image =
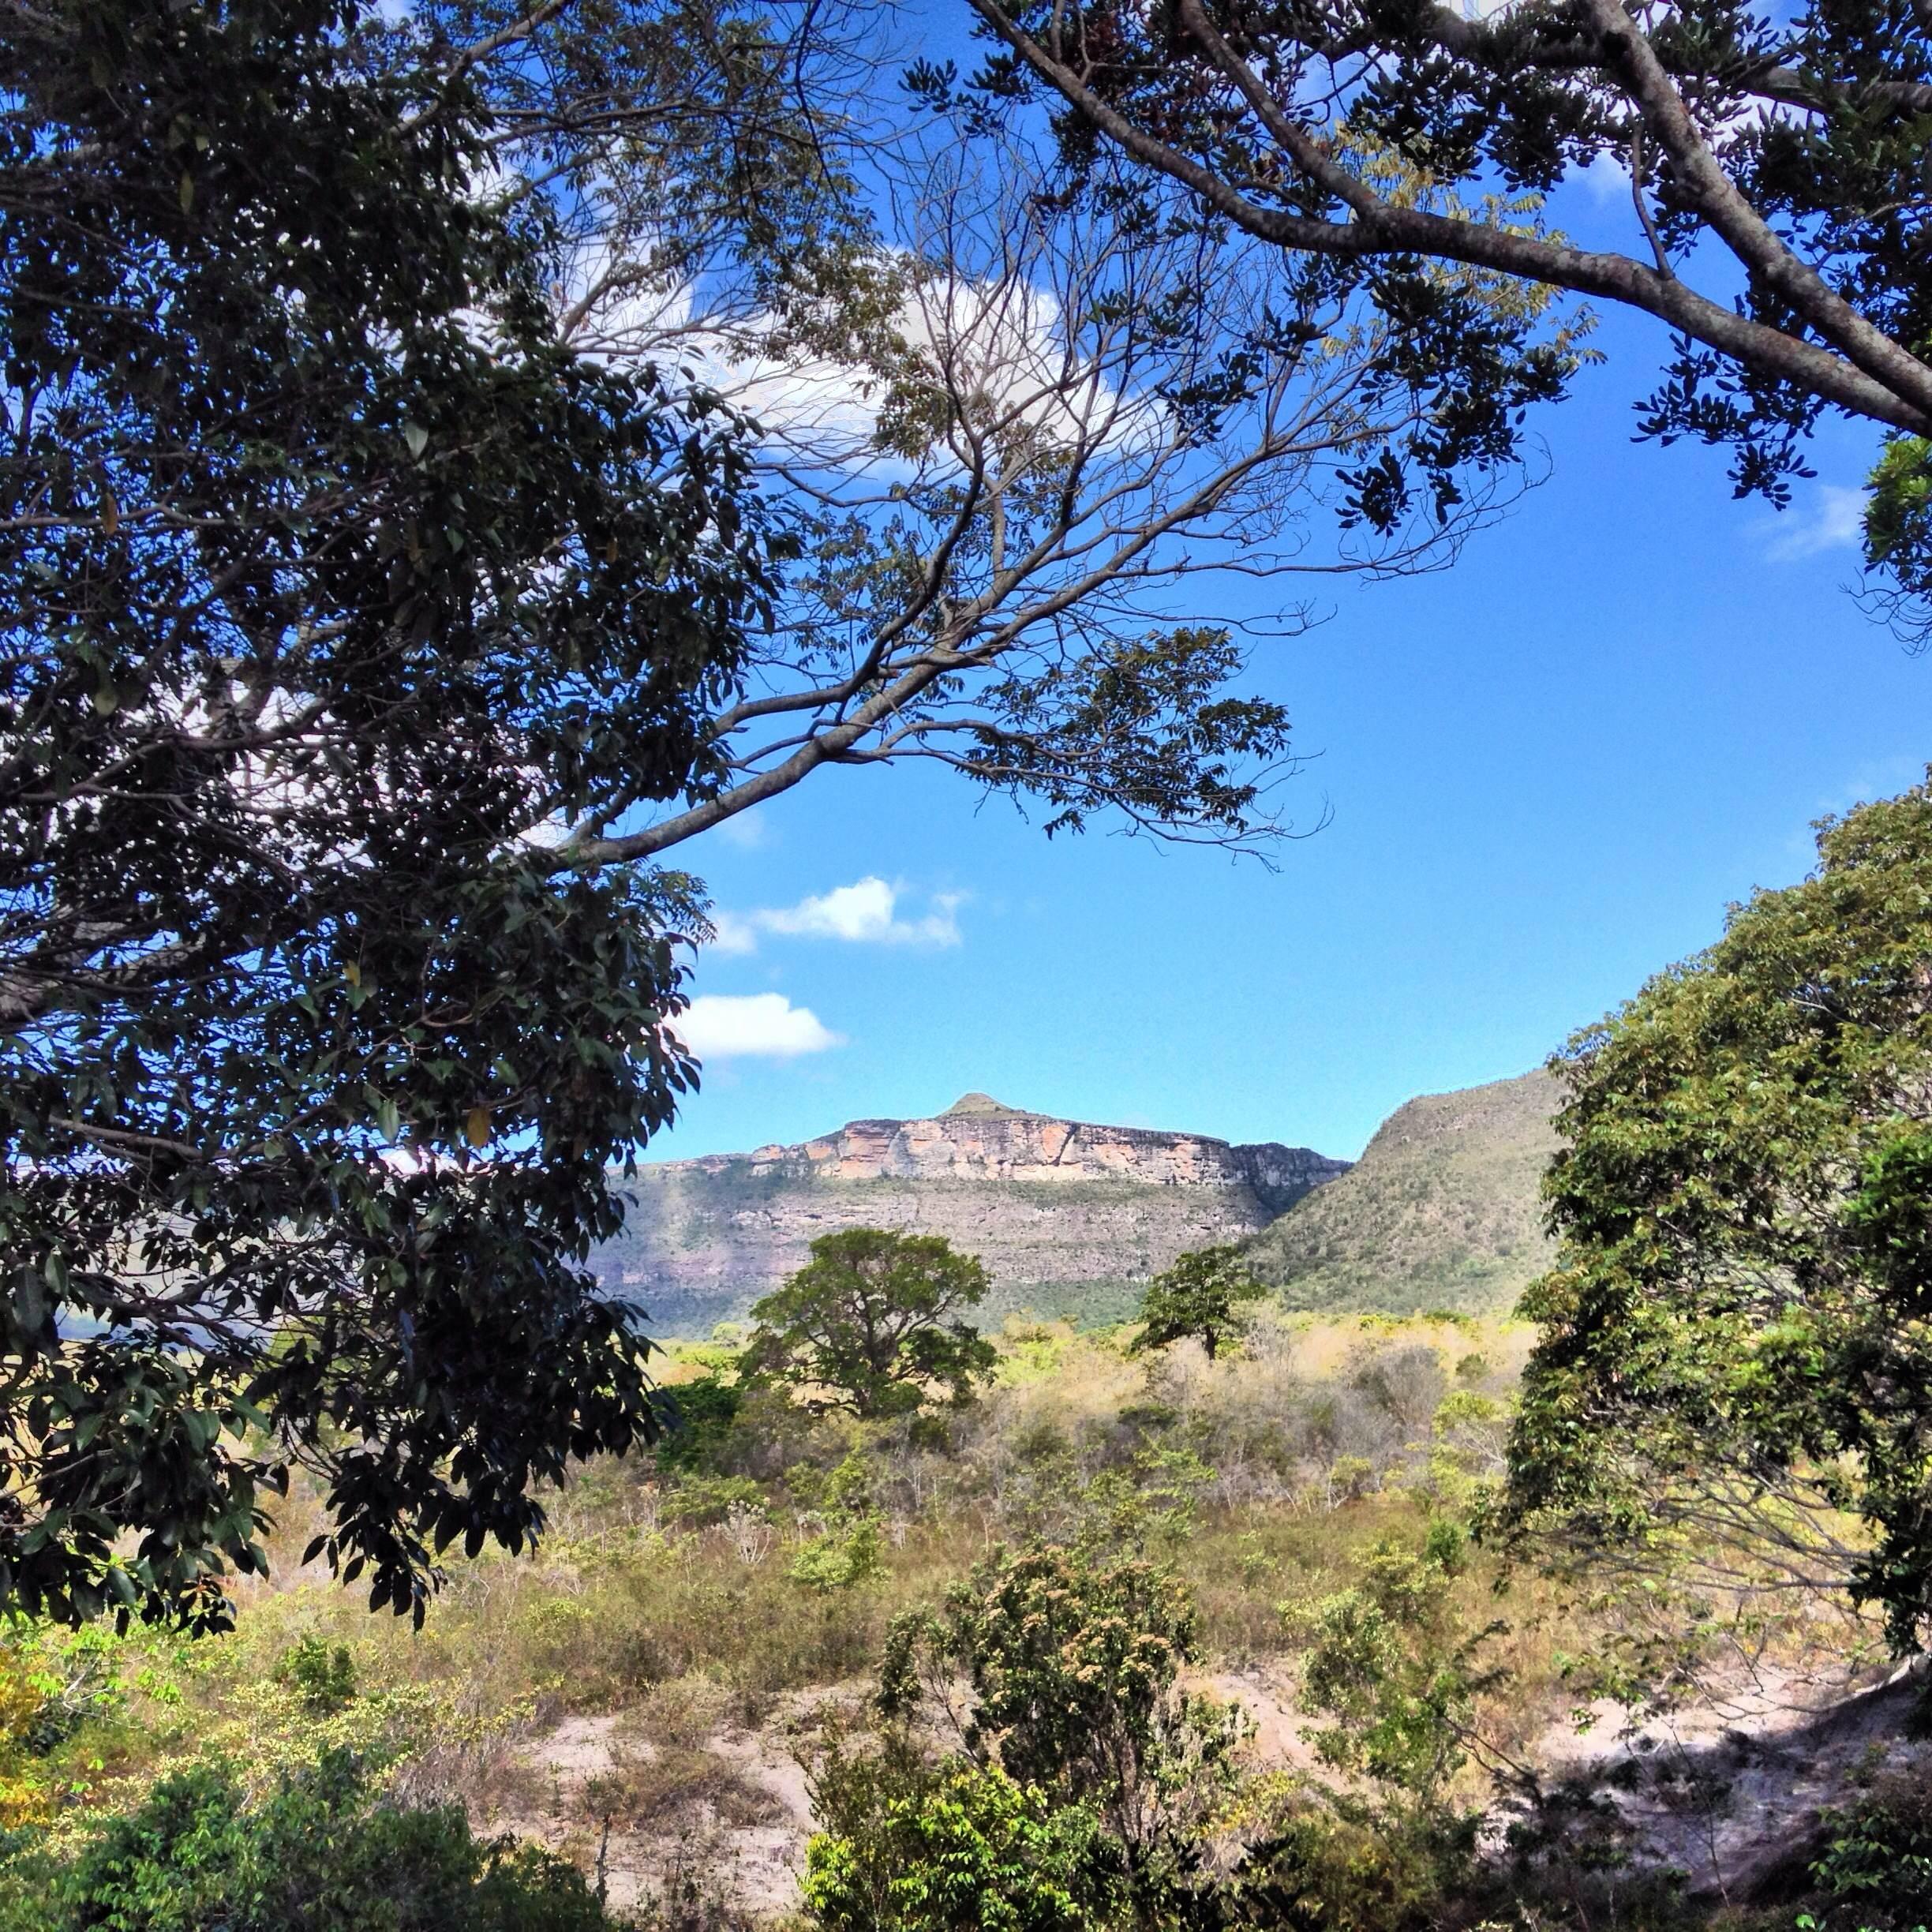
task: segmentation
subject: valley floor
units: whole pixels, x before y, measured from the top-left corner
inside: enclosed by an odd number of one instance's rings
[[[863,1734],[891,1619],[941,1598],[995,1549],[1071,1536],[1095,1510],[1110,1511],[1184,1581],[1199,1612],[1200,1657],[1187,1683],[1245,1712],[1243,1772],[1271,1804],[1366,1791],[1359,1773],[1325,1764],[1303,1679],[1309,1643],[1365,1574],[1462,1519],[1498,1470],[1526,1330],[1477,1320],[1275,1319],[1218,1363],[1187,1345],[1148,1358],[1064,1327],[1009,1322],[996,1388],[943,1422],[867,1431],[755,1406],[698,1455],[594,1466],[560,1498],[540,1556],[458,1562],[423,1631],[374,1618],[318,1570],[287,1566],[247,1596],[234,1633],[194,1644],[152,1634],[33,1639],[43,1681],[58,1678],[76,1721],[13,1801],[71,1840],[182,1765],[221,1758],[260,1784],[334,1743],[381,1758],[402,1799],[461,1803],[481,1830],[511,1833],[559,1851],[592,1878],[613,1908],[682,1925],[793,1917],[814,1815],[811,1768],[828,1741]],[[1570,1808],[1561,1857],[1543,1847],[1541,1869],[1608,1870],[1646,1914],[1604,1923],[1662,1925],[1730,1910],[1788,1927],[1826,1813],[1919,1754],[1901,1738],[1917,1687],[1892,1677],[1859,1627],[1747,1615],[1713,1619],[1698,1675],[1681,1679],[1674,1706],[1641,1716],[1591,1694],[1590,1660],[1633,1632],[1630,1611],[1526,1571],[1504,1575],[1478,1548],[1457,1564],[1446,1615],[1480,1642],[1484,1676],[1451,1796],[1487,1817],[1484,1842],[1500,1855],[1529,1774]],[[298,1496],[277,1536],[285,1553],[307,1541],[314,1504]],[[702,1347],[683,1353],[672,1376],[703,1376],[721,1357]],[[339,1660],[335,1693],[315,1695],[316,1659]]]

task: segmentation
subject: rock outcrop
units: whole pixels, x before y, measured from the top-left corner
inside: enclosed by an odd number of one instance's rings
[[[1020,1308],[1101,1320],[1125,1314],[1145,1280],[1187,1249],[1252,1235],[1314,1188],[1346,1171],[1349,1163],[1278,1143],[1236,1145],[1211,1136],[1073,1121],[1007,1106],[972,1093],[938,1116],[913,1120],[864,1119],[797,1146],[763,1146],[747,1154],[651,1164],[631,1185],[626,1231],[593,1259],[601,1277],[638,1302],[661,1334],[697,1334],[743,1311],[803,1262],[811,1239],[844,1226],[870,1225],[942,1234],[985,1261],[995,1283],[994,1312]]]

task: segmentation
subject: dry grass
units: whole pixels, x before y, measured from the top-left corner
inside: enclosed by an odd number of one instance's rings
[[[311,1634],[350,1646],[365,1697],[414,1713],[403,1780],[410,1795],[459,1797],[479,1819],[549,1820],[560,1843],[593,1846],[605,1819],[616,1830],[695,1844],[781,1822],[770,1788],[747,1772],[746,1740],[809,1693],[868,1680],[892,1616],[937,1598],[998,1543],[1069,1530],[1099,1489],[1140,1488],[1153,1535],[1194,1590],[1210,1672],[1262,1669],[1293,1698],[1292,1625],[1279,1608],[1349,1588],[1365,1553],[1383,1537],[1418,1544],[1431,1515],[1495,1468],[1506,1405],[1530,1337],[1519,1324],[1299,1318],[1270,1321],[1240,1354],[1211,1364],[1191,1346],[1133,1358],[1114,1340],[1046,1324],[1009,1324],[999,1382],[976,1407],[948,1419],[944,1440],[783,1419],[732,1446],[721,1474],[755,1486],[769,1536],[668,1527],[668,1478],[650,1458],[593,1464],[559,1499],[540,1555],[457,1563],[423,1630],[366,1614],[358,1596],[289,1566],[249,1593],[235,1633],[169,1653],[128,1701],[108,1802],[122,1803],[152,1765],[236,1729],[292,1643]],[[1515,1756],[1562,1719],[1573,1701],[1563,1664],[1598,1625],[1556,1587],[1527,1575],[1500,1580],[1479,1552],[1460,1588],[1469,1623],[1503,1623],[1487,1656],[1507,1677],[1480,1711],[1480,1728],[1500,1751]],[[884,1574],[850,1589],[818,1591],[791,1574],[801,1541],[823,1526],[808,1506],[825,1473],[862,1446],[886,1535]],[[298,1492],[275,1539],[284,1567],[314,1527],[314,1501]],[[541,1761],[557,1739],[597,1724],[597,1751],[572,1769]],[[1436,1407],[1450,1393],[1480,1415],[1447,1442],[1436,1425]]]

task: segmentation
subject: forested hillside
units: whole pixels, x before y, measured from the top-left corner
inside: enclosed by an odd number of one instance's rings
[[[1538,1185],[1557,1140],[1550,1121],[1561,1091],[1554,1076],[1540,1069],[1516,1079],[1409,1101],[1383,1124],[1350,1173],[1299,1204],[1252,1241],[1246,1257],[1258,1278],[1279,1288],[1286,1306],[1302,1310],[1503,1310],[1548,1264],[1552,1251],[1544,1230]]]

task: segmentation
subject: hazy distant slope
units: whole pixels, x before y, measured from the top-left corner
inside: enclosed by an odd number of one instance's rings
[[[1551,1246],[1541,1230],[1538,1184],[1556,1139],[1548,1121],[1561,1091],[1554,1078],[1541,1069],[1516,1079],[1410,1101],[1388,1117],[1352,1171],[1312,1193],[1252,1240],[1248,1256],[1260,1278],[1281,1287],[1288,1307],[1310,1310],[1375,1310],[1402,1313],[1442,1307],[1473,1312],[1503,1309],[1548,1263]]]

